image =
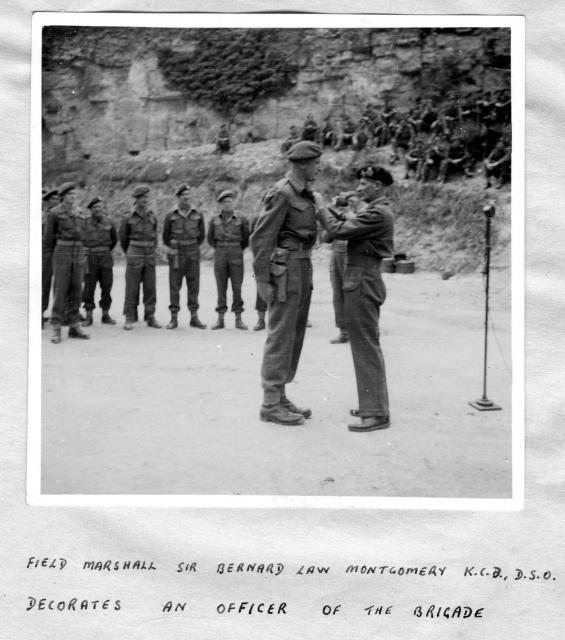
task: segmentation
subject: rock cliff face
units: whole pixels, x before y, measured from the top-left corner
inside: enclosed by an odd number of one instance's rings
[[[86,159],[117,158],[126,154],[135,155],[142,151],[184,149],[213,142],[222,119],[214,110],[196,104],[190,96],[171,89],[158,64],[159,51],[167,49],[193,55],[197,46],[192,29],[144,29],[85,27],[46,27],[43,36],[43,160],[53,170],[66,168]],[[298,70],[293,88],[281,97],[264,101],[252,114],[236,113],[231,128],[235,140],[243,140],[249,131],[261,138],[284,137],[291,124],[301,125],[307,113],[312,112],[319,123],[328,115],[348,114],[357,119],[369,101],[381,104],[387,97],[399,108],[410,108],[418,95],[441,99],[451,87],[463,92],[473,88],[492,90],[509,86],[510,34],[508,29],[410,29],[302,30],[299,39],[289,37],[289,56],[296,60]]]

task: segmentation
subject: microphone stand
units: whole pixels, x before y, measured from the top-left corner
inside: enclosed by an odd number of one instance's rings
[[[483,212],[486,217],[485,244],[485,256],[486,260],[485,269],[486,280],[485,293],[485,309],[484,332],[484,356],[483,379],[483,392],[482,397],[477,400],[467,403],[479,411],[486,411],[499,410],[502,408],[490,400],[487,395],[487,358],[488,336],[489,295],[490,257],[490,252],[491,246],[490,241],[491,221],[495,214],[495,207],[492,205],[488,205],[483,208]]]

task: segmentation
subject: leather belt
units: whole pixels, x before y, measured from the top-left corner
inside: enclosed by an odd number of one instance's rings
[[[194,246],[198,244],[196,239],[192,239],[194,240],[181,240],[177,241],[177,246]]]
[[[241,243],[238,241],[217,241],[215,246],[241,246]]]
[[[96,247],[86,247],[87,251],[90,253],[98,253],[109,252],[111,248],[107,247],[98,246]]]
[[[287,255],[289,260],[300,259],[309,259],[311,256],[311,249],[298,249],[296,250],[289,250]]]
[[[59,246],[69,246],[84,247],[84,245],[82,241],[74,241],[64,240],[58,239],[56,244]]]
[[[348,253],[346,259],[346,265],[365,267],[370,267],[379,266],[382,260],[381,257],[374,256],[366,254],[362,254]]]
[[[129,244],[131,245],[129,246],[143,247],[150,248],[154,248],[156,247],[156,243],[151,241],[143,241],[131,240]]]

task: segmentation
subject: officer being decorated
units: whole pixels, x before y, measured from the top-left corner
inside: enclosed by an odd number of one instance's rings
[[[133,190],[132,195],[135,201],[133,211],[125,215],[120,226],[119,235],[120,244],[127,258],[126,269],[126,285],[124,305],[125,324],[124,329],[130,331],[137,316],[140,286],[143,285],[143,301],[145,309],[145,319],[149,327],[160,329],[161,325],[155,320],[156,296],[156,251],[158,238],[157,233],[157,218],[149,207],[150,195],[150,190],[147,186],[139,185]]]
[[[86,311],[86,319],[82,324],[87,327],[93,324],[93,311],[95,307],[94,299],[96,286],[99,282],[101,291],[100,306],[102,313],[101,323],[115,325],[116,321],[108,314],[112,302],[111,293],[113,282],[113,262],[112,251],[117,243],[117,232],[114,224],[104,211],[104,203],[100,197],[94,197],[87,206],[91,214],[87,221],[85,244],[87,255],[87,268],[85,276],[82,297],[83,306]]]
[[[206,325],[202,323],[198,317],[198,301],[200,281],[200,248],[205,236],[204,220],[202,214],[192,207],[190,203],[190,185],[183,184],[177,189],[176,194],[178,201],[177,207],[165,217],[163,232],[163,242],[168,247],[169,259],[169,283],[171,319],[166,329],[176,329],[178,325],[178,314],[180,310],[180,292],[184,279],[187,286],[187,305],[191,315],[190,326],[200,329],[205,329]]]
[[[390,424],[389,404],[384,361],[379,339],[379,327],[380,307],[385,302],[386,290],[381,275],[380,263],[383,258],[392,255],[394,219],[389,200],[389,193],[393,180],[391,174],[381,166],[366,165],[357,171],[358,185],[356,193],[367,205],[352,218],[342,218],[337,212],[325,207],[320,195],[316,194],[317,212],[322,225],[336,240],[348,240],[343,283],[345,322],[348,331],[356,376],[359,406],[350,413],[361,418],[361,422],[348,425],[350,431],[365,432],[389,428]]]
[[[212,330],[225,328],[224,316],[228,308],[227,303],[227,292],[228,280],[231,281],[232,295],[232,302],[231,309],[235,316],[235,328],[243,330],[249,329],[241,317],[244,305],[241,293],[244,273],[243,251],[249,244],[249,225],[246,218],[234,212],[234,193],[229,190],[223,190],[217,198],[221,211],[213,217],[209,224],[207,238],[209,244],[215,249],[214,262],[214,269],[217,291],[217,307],[218,319]]]
[[[268,305],[268,332],[264,349],[261,373],[264,397],[260,413],[261,420],[286,425],[299,425],[312,414],[310,409],[297,407],[286,395],[286,385],[293,381],[297,369],[305,335],[312,290],[312,268],[310,255],[317,236],[314,197],[311,187],[319,171],[321,148],[313,141],[301,141],[291,147],[287,155],[290,165],[287,176],[275,184],[264,196],[262,213],[251,236],[251,246],[254,257],[254,270],[259,294]]]
[[[47,222],[44,243],[47,251],[52,253],[54,299],[53,303],[51,321],[53,328],[53,335],[51,342],[57,344],[61,342],[61,327],[67,318],[69,322],[69,337],[85,339],[90,337],[81,329],[79,312],[86,258],[84,244],[88,216],[79,209],[76,203],[78,194],[75,183],[66,182],[58,189],[58,195],[62,202],[50,211]]]

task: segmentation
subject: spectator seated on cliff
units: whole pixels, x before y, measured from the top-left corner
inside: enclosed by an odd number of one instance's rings
[[[249,130],[246,135],[244,140],[242,141],[245,143],[253,143],[262,142],[267,140],[267,137],[254,130]]]
[[[415,137],[414,129],[406,118],[404,118],[398,123],[398,127],[396,130],[392,139],[392,151],[393,153],[391,163],[394,163],[401,159],[409,148]]]
[[[463,172],[465,176],[473,176],[470,167],[471,158],[468,151],[460,137],[456,137],[450,145],[446,156],[442,162],[439,171],[438,182],[446,182],[449,175],[459,172]]]
[[[386,100],[383,111],[381,113],[381,119],[386,125],[390,125],[394,120],[396,116],[397,112],[395,108]]]
[[[416,180],[420,180],[422,176],[423,166],[425,158],[425,150],[423,140],[417,136],[411,144],[404,158],[405,164],[405,179],[409,179],[411,171],[412,172]]]
[[[496,182],[496,188],[499,189],[510,179],[511,165],[511,152],[505,143],[502,139],[497,142],[495,147],[484,162],[484,171],[486,180],[485,189],[488,189],[491,185],[491,178],[495,178]]]
[[[431,133],[432,131],[433,124],[437,121],[438,117],[437,111],[433,109],[432,101],[428,100],[423,104],[421,115],[422,121],[421,128],[423,133]]]
[[[336,135],[335,126],[332,118],[328,116],[325,120],[322,128],[321,135],[321,142],[323,147],[327,146],[332,147],[336,145]]]
[[[312,113],[309,113],[304,123],[302,131],[302,140],[317,142],[318,137],[319,127],[317,123],[314,118]]]
[[[219,131],[216,143],[216,153],[233,153],[231,146],[230,135],[226,124],[222,124]]]
[[[503,125],[509,124],[511,121],[511,99],[509,93],[505,90],[500,90],[494,105],[495,118],[497,123]]]
[[[286,154],[290,148],[296,143],[301,141],[301,135],[296,125],[291,125],[289,129],[289,134],[285,141],[281,145],[280,149],[282,154],[286,156]]]
[[[338,135],[337,143],[335,148],[337,152],[343,149],[347,146],[352,146],[354,141],[354,137],[356,132],[356,127],[353,121],[350,116],[344,115],[341,119],[341,131]]]
[[[416,135],[422,133],[423,129],[423,116],[421,110],[417,107],[415,107],[410,109],[408,116],[408,122],[411,125]]]
[[[424,158],[421,166],[420,177],[423,183],[438,178],[441,165],[447,154],[448,144],[444,131],[440,131],[432,137],[424,148]]]
[[[390,141],[392,136],[390,126],[383,121],[382,121],[373,129],[373,138],[375,147],[379,147],[387,145]]]
[[[475,110],[474,108],[475,102],[474,98],[472,94],[468,94],[464,100],[461,103],[460,117],[463,122],[470,121],[474,121],[476,118]]]
[[[360,151],[364,149],[367,145],[369,140],[369,135],[368,124],[367,120],[363,118],[360,121],[357,126],[357,129],[354,138],[354,147],[356,151]]]

